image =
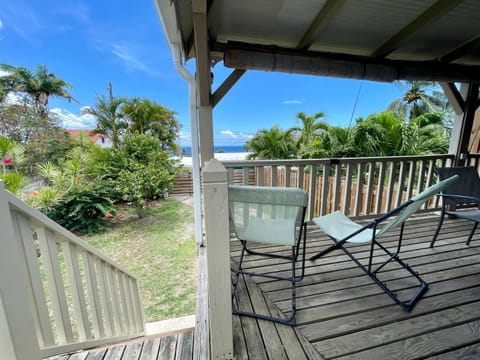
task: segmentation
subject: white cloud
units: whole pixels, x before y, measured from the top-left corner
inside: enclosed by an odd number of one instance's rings
[[[219,145],[242,145],[247,141],[251,139],[255,135],[239,131],[240,132],[238,132],[227,129],[228,130],[225,130],[219,131],[219,135],[215,137],[215,143]]]
[[[3,27],[3,23],[1,19],[0,20],[0,29],[4,28]]]
[[[64,109],[56,108],[52,108],[50,111],[51,114],[56,117],[59,121],[61,126],[66,129],[91,129],[95,128],[96,124],[96,117],[93,115],[85,113],[85,107],[81,108],[80,115],[76,115]]]
[[[239,136],[232,131],[230,130],[224,130],[219,132],[221,133],[221,134],[226,136],[229,137],[236,139],[239,137]]]
[[[286,100],[282,102],[283,104],[288,105],[295,105],[302,104],[303,102],[303,100],[293,99],[289,100]]]
[[[128,72],[129,71],[140,71],[144,72],[148,74],[155,74],[155,72],[137,58],[132,52],[131,48],[124,45],[118,44],[113,44],[111,52],[122,61]]]

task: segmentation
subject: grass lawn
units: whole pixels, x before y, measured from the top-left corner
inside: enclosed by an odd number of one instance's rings
[[[82,237],[89,243],[134,273],[139,276],[145,315],[147,322],[157,321],[195,313],[196,282],[195,269],[195,250],[193,208],[189,205],[172,198],[151,203],[145,213],[145,217],[140,219],[129,210],[120,210],[110,228],[102,234]]]

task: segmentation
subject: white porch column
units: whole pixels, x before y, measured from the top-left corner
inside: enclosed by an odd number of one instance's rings
[[[208,293],[209,317],[210,349],[210,359],[233,359],[232,313],[231,294],[230,255],[228,204],[228,172],[222,164],[214,158],[206,163],[202,175],[204,201],[207,261]]]
[[[11,360],[40,360],[39,346],[36,333],[26,284],[28,275],[24,259],[15,235],[5,190],[2,182],[0,180],[0,227],[1,231],[0,242],[1,249],[0,254],[0,359]]]
[[[468,152],[469,141],[476,111],[478,107],[478,103],[479,85],[475,83],[470,84],[462,83],[460,87],[459,96],[464,100],[463,113],[460,114],[456,113],[453,126],[452,135],[450,142],[449,153],[455,154],[454,164],[457,165],[463,160],[462,156]],[[453,96],[446,92],[449,101]]]

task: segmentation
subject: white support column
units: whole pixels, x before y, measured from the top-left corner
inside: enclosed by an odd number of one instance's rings
[[[1,248],[0,257],[0,359],[17,360],[39,360],[41,357],[29,300],[29,294],[27,290],[27,273],[25,262],[15,235],[5,190],[2,182],[0,180],[0,227],[1,231],[0,244]]]
[[[228,172],[222,164],[215,159],[211,159],[205,165],[202,175],[205,216],[208,288],[209,316],[210,349],[211,359],[233,359],[233,353],[231,287],[229,225],[228,214]]]
[[[475,113],[478,108],[479,83],[462,83],[460,89],[460,94],[465,100],[465,108],[463,114],[460,116],[456,115],[455,117],[454,126],[450,143],[449,152],[455,154],[454,164],[458,165],[461,161],[465,159],[465,155],[468,153],[469,147],[469,142],[474,121]]]
[[[206,106],[199,106],[198,112],[199,118],[199,126],[200,150],[201,166],[205,165],[205,163],[214,157],[213,125],[213,113],[211,105]]]

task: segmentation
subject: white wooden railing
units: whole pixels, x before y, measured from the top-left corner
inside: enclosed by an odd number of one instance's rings
[[[14,360],[37,359],[144,335],[144,318],[138,279],[127,270],[45,216],[21,201],[4,189],[0,181],[0,262],[1,266],[0,283],[0,319],[0,338],[4,339],[4,348],[0,340],[0,359],[9,359],[15,354]]]
[[[453,159],[453,155],[429,155],[424,156],[375,157],[363,158],[318,159],[300,160],[282,160],[222,161],[223,165],[227,168],[229,175],[229,183],[236,183],[263,186],[274,186],[299,187],[307,191],[309,199],[308,216],[311,221],[313,217],[326,214],[339,209],[352,217],[371,216],[389,211],[435,182],[434,166],[451,166]],[[429,211],[438,209],[438,198],[426,204],[423,210]]]

